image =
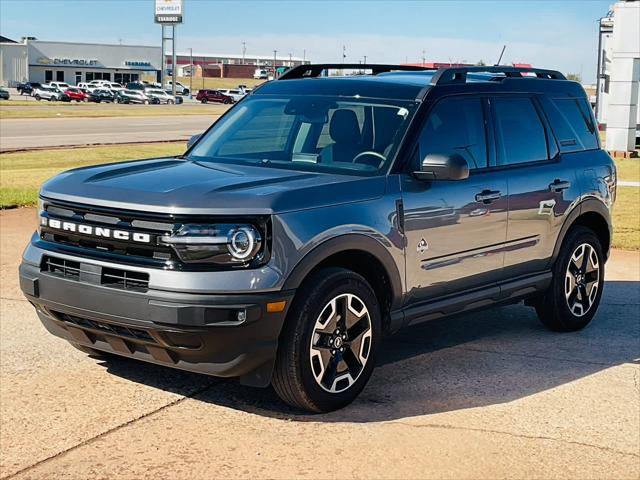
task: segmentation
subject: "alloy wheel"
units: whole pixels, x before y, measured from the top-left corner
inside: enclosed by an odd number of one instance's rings
[[[581,317],[588,313],[594,303],[598,292],[600,279],[600,268],[598,256],[595,249],[589,243],[583,243],[575,249],[568,264],[565,276],[565,297],[570,311],[576,316]]]
[[[363,370],[368,360],[372,342],[372,327],[370,314],[364,302],[354,294],[342,294],[335,297],[326,305],[317,319],[312,333],[309,351],[312,373],[316,382],[321,388],[330,393],[339,393],[348,389],[356,382]]]

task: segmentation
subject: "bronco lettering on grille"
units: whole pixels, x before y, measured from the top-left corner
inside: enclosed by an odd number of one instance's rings
[[[145,233],[114,229],[103,227],[99,227],[54,219],[46,217],[41,217],[41,225],[53,229],[70,232],[76,232],[84,235],[88,235],[96,237],[107,238],[126,241],[130,240],[141,243],[151,243],[151,235]]]

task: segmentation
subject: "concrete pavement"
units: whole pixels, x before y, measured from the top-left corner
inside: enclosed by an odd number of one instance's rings
[[[580,333],[558,334],[543,330],[531,309],[518,305],[469,314],[408,329],[386,341],[379,365],[366,389],[353,405],[328,415],[301,415],[283,406],[272,391],[243,388],[234,381],[217,379],[116,358],[93,359],[48,334],[18,290],[16,271],[21,251],[36,223],[33,209],[0,211],[0,298],[0,477],[21,479],[78,478],[458,478],[589,478],[638,479],[640,475],[640,253],[615,251],[607,267],[607,281],[602,305],[593,323]]]
[[[191,135],[202,132],[211,125],[218,115],[204,115],[124,117],[84,118],[15,119],[0,119],[0,151],[28,148],[118,143],[187,140]]]

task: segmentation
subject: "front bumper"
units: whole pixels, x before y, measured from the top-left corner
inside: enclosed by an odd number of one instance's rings
[[[240,377],[241,383],[263,387],[269,384],[277,350],[279,336],[293,292],[261,292],[238,294],[209,294],[154,290],[132,291],[91,283],[101,265],[93,263],[81,263],[84,273],[73,279],[46,271],[39,266],[23,262],[19,270],[21,289],[29,301],[34,305],[43,324],[49,332],[68,341],[102,351],[189,371],[224,377]],[[267,312],[267,303],[286,300],[286,309],[275,313]]]

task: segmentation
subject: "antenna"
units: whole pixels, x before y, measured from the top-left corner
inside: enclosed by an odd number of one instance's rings
[[[506,44],[505,44],[502,49],[501,53],[497,62],[495,65],[495,66],[499,66],[501,63],[504,53],[506,49]]]

